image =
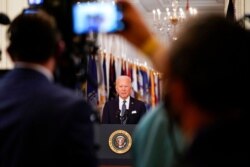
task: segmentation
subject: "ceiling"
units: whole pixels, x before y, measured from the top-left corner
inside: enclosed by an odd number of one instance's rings
[[[224,6],[225,0],[189,0],[189,5],[193,7],[198,9],[199,13],[223,13],[224,11]],[[153,9],[159,8],[160,9],[163,11],[166,7],[170,5],[171,0],[131,0],[131,2],[135,4],[139,9],[140,10],[145,13],[151,13]],[[188,0],[179,0],[179,3],[181,7],[185,7],[186,5],[186,1]]]
[[[161,11],[165,11],[165,8],[169,6],[170,6],[170,4],[171,0],[130,0],[139,10],[143,15],[145,20],[148,22],[152,22],[153,17],[152,10],[155,9],[159,8]],[[223,13],[224,11],[225,1],[227,0],[189,0],[189,5],[197,9],[199,14],[212,13]],[[187,0],[179,0],[179,6],[185,8]]]

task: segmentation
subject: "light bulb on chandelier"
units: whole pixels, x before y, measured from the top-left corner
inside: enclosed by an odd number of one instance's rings
[[[191,17],[197,15],[198,12],[196,8],[190,7],[189,2],[189,0],[186,1],[185,12],[183,9],[179,4],[179,0],[172,0],[168,8],[167,6],[165,12],[162,12],[159,8],[152,11],[153,17],[153,24],[157,34],[161,35],[159,36],[166,35],[167,35],[170,40],[177,40],[177,30],[180,26],[183,21],[189,17]]]

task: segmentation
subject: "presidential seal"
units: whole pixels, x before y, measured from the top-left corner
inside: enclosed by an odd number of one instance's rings
[[[110,135],[109,140],[109,146],[112,151],[118,154],[123,154],[129,151],[132,145],[132,140],[131,136],[127,131],[121,130],[117,130],[115,131]]]

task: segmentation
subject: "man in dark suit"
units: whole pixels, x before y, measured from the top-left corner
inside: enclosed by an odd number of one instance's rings
[[[143,115],[146,111],[146,108],[144,103],[130,96],[131,90],[131,78],[127,76],[119,76],[116,81],[116,92],[117,92],[119,96],[113,100],[106,102],[106,103],[103,110],[102,119],[102,123],[105,124],[137,124]]]
[[[27,14],[23,13],[18,16],[11,24],[8,31],[8,35],[10,42],[7,50],[9,54],[14,62],[15,68],[6,74],[0,81],[0,166],[3,167],[67,167],[97,167],[93,135],[93,121],[91,120],[93,111],[87,103],[73,91],[62,87],[54,83],[52,74],[55,68],[57,59],[62,47],[56,26],[53,18],[44,12],[38,11],[37,13]]]

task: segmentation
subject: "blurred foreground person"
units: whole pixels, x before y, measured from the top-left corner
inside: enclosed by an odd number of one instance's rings
[[[144,102],[138,100],[130,96],[132,88],[131,78],[130,77],[125,75],[122,75],[117,77],[116,82],[116,91],[118,95],[118,97],[105,103],[102,116],[102,123],[105,124],[137,124],[142,117],[146,112],[146,108]]]
[[[165,73],[167,76],[165,82],[165,89],[167,93],[165,102],[170,116],[180,127],[185,137],[191,145],[181,159],[178,166],[231,166],[250,166],[249,152],[250,146],[249,142],[250,138],[246,133],[249,129],[248,121],[249,115],[248,106],[249,84],[250,68],[249,54],[250,32],[243,28],[238,24],[227,19],[223,16],[205,16],[189,22],[184,31],[180,34],[178,39],[171,49],[168,56],[170,57]]]
[[[60,56],[63,46],[53,18],[41,11],[36,12],[38,13],[26,14],[22,13],[13,20],[8,30],[8,37],[10,41],[7,50],[16,67],[5,75],[0,82],[0,167],[74,167],[78,166],[85,167],[93,167],[97,166],[94,144],[93,129],[93,123],[90,118],[93,112],[90,106],[81,98],[75,93],[54,83],[52,74],[55,68],[57,60]]]
[[[249,32],[235,23],[229,21],[224,16],[214,15],[194,19],[184,26],[185,30],[178,36],[178,40],[174,42],[170,48],[160,45],[150,32],[143,20],[133,6],[125,0],[117,1],[122,5],[125,12],[125,19],[127,23],[128,30],[120,34],[124,37],[149,57],[159,71],[163,72],[164,78],[164,87],[165,101],[155,108],[155,113],[146,115],[139,123],[134,135],[133,152],[136,167],[155,166],[153,167],[186,166],[225,166],[229,165],[240,166],[250,166],[249,151],[249,135],[245,132],[249,131],[247,98],[249,94],[249,49],[250,37]]]

